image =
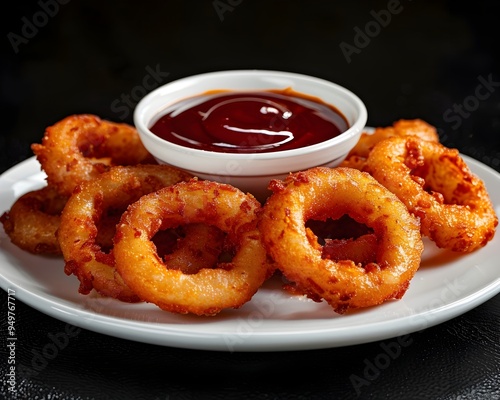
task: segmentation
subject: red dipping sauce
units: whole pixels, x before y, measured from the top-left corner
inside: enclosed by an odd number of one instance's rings
[[[231,91],[214,91],[180,101],[168,107],[163,114],[150,128],[153,133],[170,142],[186,147],[209,151],[228,153],[257,153],[289,150],[317,144],[338,136],[349,128],[346,118],[334,107],[317,98],[301,94],[289,89],[275,90],[237,92]]]

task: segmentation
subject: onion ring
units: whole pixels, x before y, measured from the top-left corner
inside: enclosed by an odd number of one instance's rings
[[[0,217],[0,221],[3,225],[5,231],[13,244],[20,248],[33,254],[60,255],[61,251],[56,235],[56,232],[60,224],[60,215],[68,199],[66,196],[61,196],[52,186],[47,186],[40,189],[31,191],[18,198],[11,207],[9,211],[7,211]]]
[[[397,136],[416,136],[424,140],[435,142],[439,142],[439,137],[435,127],[420,119],[407,120],[402,119],[395,122],[392,126],[375,128],[373,133],[364,132],[355,146],[349,153],[340,166],[353,168],[363,170],[370,152],[376,144],[385,139]]]
[[[351,168],[331,168],[319,167],[289,175],[284,181],[274,180],[270,183],[272,194],[264,205],[259,225],[263,241],[268,253],[277,264],[277,268],[304,293],[314,300],[323,299],[338,313],[343,313],[350,309],[373,306],[388,300],[401,298],[407,290],[410,281],[419,267],[423,247],[418,220],[411,214],[400,200],[368,174]],[[376,261],[363,265],[350,260],[336,261],[323,257],[321,246],[312,243],[311,230],[306,229],[306,222],[310,219],[318,220],[337,219],[345,215],[372,229],[377,240]]]
[[[448,148],[438,143],[429,142],[413,137],[396,137],[382,141],[374,147],[367,161],[366,170],[405,203],[410,211],[420,218],[422,234],[429,237],[439,247],[458,252],[471,252],[486,245],[494,236],[498,220],[483,181],[471,172],[457,150]]]
[[[116,267],[126,283],[145,301],[155,304],[164,310],[176,313],[212,316],[227,308],[238,308],[251,299],[263,283],[272,273],[256,224],[260,203],[251,195],[243,193],[230,185],[194,179],[188,182],[183,182],[144,196],[134,204],[123,214],[115,236],[114,253],[116,260]],[[234,256],[230,262],[219,262],[216,269],[203,268],[194,274],[185,274],[179,270],[170,269],[158,256],[154,245],[151,239],[159,230],[192,223],[202,223],[214,226],[226,233],[226,240],[234,246]]]
[[[96,116],[87,114],[69,116],[47,128],[41,144],[35,143],[31,147],[47,176],[47,180],[50,186],[54,186],[63,195],[70,195],[75,187],[85,181],[91,180],[114,165],[129,165],[155,163],[154,159],[144,147],[135,128],[125,123],[116,123],[103,120]]]
[[[112,248],[107,254],[98,242],[99,226],[105,216],[109,213],[121,216],[126,207],[137,200],[143,195],[180,181],[190,179],[191,175],[165,165],[142,165],[138,166],[114,166],[107,172],[101,174],[91,182],[84,182],[76,189],[68,201],[62,213],[60,226],[57,234],[65,262],[65,273],[69,275],[74,274],[80,281],[79,293],[88,294],[93,288],[102,295],[128,302],[135,302],[140,300],[138,296],[128,288],[115,269],[115,260]]]

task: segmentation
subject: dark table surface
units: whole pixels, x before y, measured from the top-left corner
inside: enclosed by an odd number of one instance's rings
[[[274,0],[270,1],[230,0],[188,1],[117,1],[43,0],[11,4],[11,10],[1,12],[3,36],[0,65],[0,111],[2,115],[0,173],[32,156],[29,144],[40,141],[45,127],[72,113],[93,113],[112,120],[132,123],[132,109],[143,94],[143,78],[154,70],[159,84],[196,73],[228,69],[254,68],[284,70],[318,76],[348,87],[367,104],[369,126],[389,125],[400,118],[421,118],[437,127],[442,142],[500,172],[500,80],[497,12],[493,2],[479,1],[472,2],[391,0],[370,2]],[[500,399],[500,298],[499,294],[468,312],[446,322],[411,334],[397,356],[377,371],[369,367],[392,339],[347,347],[289,352],[224,352],[180,349],[133,342],[66,325],[20,302],[15,302],[16,362],[16,398],[8,390],[8,293],[1,291],[0,398],[39,399],[147,399],[156,400],[195,399]],[[53,358],[45,347],[56,333],[69,332],[64,345]],[[35,371],[31,368],[44,348],[51,359]]]

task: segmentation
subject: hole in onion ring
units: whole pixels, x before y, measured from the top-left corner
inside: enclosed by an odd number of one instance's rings
[[[346,214],[337,219],[328,218],[323,221],[319,220],[311,219],[306,222],[305,226],[310,229],[318,238],[320,244],[324,245],[326,239],[355,239],[366,234],[373,233],[373,229],[357,221]]]
[[[112,208],[114,209],[110,209],[106,210],[101,217],[96,219],[95,221],[97,229],[97,235],[95,239],[96,244],[100,247],[100,251],[105,254],[109,254],[113,246],[113,238],[116,230],[116,226],[120,219],[121,215],[125,210],[127,208],[120,209]]]
[[[164,263],[168,269],[179,270],[186,274],[194,274],[205,268],[213,269],[231,261],[235,253],[231,246],[226,242],[226,234],[221,230],[214,226],[198,223],[200,224],[193,224],[181,225],[175,228],[171,228],[159,230],[151,239],[156,247],[156,252],[158,256]]]
[[[378,245],[377,239],[374,233],[373,229],[345,214],[338,219],[328,218],[324,221],[316,220],[312,219],[307,221],[305,225],[309,231],[310,242],[313,246],[315,241],[322,249],[322,258],[338,262],[342,260],[351,260],[358,264],[365,266],[376,261],[376,253]]]

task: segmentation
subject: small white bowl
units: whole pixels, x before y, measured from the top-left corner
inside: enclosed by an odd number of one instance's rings
[[[318,166],[336,167],[341,162],[358,141],[367,120],[366,107],[360,99],[350,91],[329,81],[305,75],[287,72],[258,70],[233,70],[208,73],[191,76],[167,83],[148,94],[138,103],[134,113],[134,123],[144,145],[159,163],[168,164],[187,171],[198,177],[230,184],[246,192],[251,192],[259,201],[264,201],[271,192],[267,189],[270,179],[282,179],[291,172],[296,172]],[[349,127],[346,131],[336,137],[320,143],[297,149],[253,154],[215,152],[189,148],[171,143],[157,136],[149,129],[170,105],[186,98],[202,94],[211,90],[230,90],[234,91],[257,90],[280,90],[290,88],[299,93],[317,97],[339,110],[347,120]]]

